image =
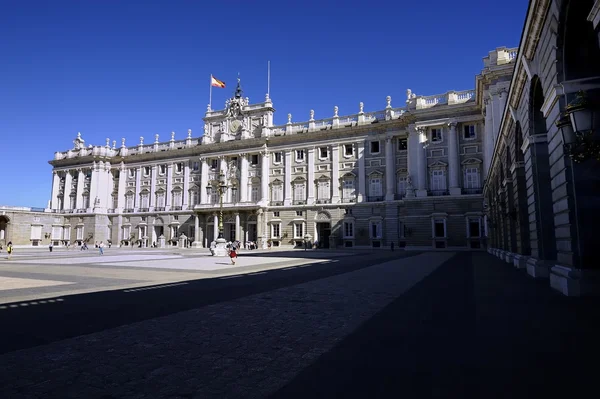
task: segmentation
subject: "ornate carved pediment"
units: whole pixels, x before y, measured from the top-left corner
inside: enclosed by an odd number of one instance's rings
[[[270,184],[271,186],[276,185],[282,185],[283,183],[283,181],[279,179],[277,179],[273,180]]]
[[[435,162],[429,165],[428,164],[429,168],[447,168],[448,164],[442,161],[439,160]]]
[[[330,213],[325,211],[321,211],[317,213],[315,217],[315,220],[320,221],[330,221],[331,219],[331,215],[329,214]]]
[[[480,164],[483,162],[479,159],[475,158],[468,158],[461,162],[462,165],[467,165]]]
[[[375,170],[371,172],[366,176],[372,177],[383,176],[383,173],[382,172],[378,170]]]

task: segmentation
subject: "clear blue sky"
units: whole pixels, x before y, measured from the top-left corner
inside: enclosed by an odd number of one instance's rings
[[[238,71],[245,94],[253,102],[262,101],[266,92],[267,60],[271,60],[271,95],[276,109],[275,124],[285,123],[290,112],[294,121],[308,120],[310,108],[315,110],[315,119],[330,117],[336,104],[341,115],[358,113],[358,103],[363,101],[367,112],[385,108],[385,97],[391,94],[393,107],[403,106],[407,87],[420,96],[474,88],[476,75],[482,68],[482,58],[497,46],[518,47],[528,2],[524,0],[487,1],[477,0],[378,1],[374,2],[292,1],[147,1],[109,0],[52,1],[0,0],[0,205],[45,207],[51,192],[51,160],[55,151],[69,150],[78,131],[88,144],[104,145],[106,137],[119,142],[124,136],[129,146],[137,144],[141,135],[148,144],[157,132],[165,142],[175,130],[177,139],[184,139],[190,127],[195,138],[202,133],[202,119],[208,102],[210,73],[227,83],[227,89],[213,89],[213,109],[223,109],[225,99],[232,95]]]

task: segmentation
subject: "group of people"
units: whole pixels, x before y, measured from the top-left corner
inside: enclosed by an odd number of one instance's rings
[[[12,255],[13,249],[13,245],[11,241],[10,240],[7,244],[7,247],[8,259],[10,259]],[[3,248],[2,244],[0,244],[0,253],[2,252]]]

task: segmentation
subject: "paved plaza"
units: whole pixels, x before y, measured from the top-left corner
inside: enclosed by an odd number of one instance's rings
[[[369,253],[349,252],[260,252],[239,257],[248,267],[211,269],[223,259],[207,258],[198,252],[135,252],[107,254],[102,260],[90,253],[91,264],[81,263],[82,255],[60,255],[71,262],[48,262],[60,259],[44,255],[44,263],[36,263],[35,253],[0,267],[0,276],[5,277],[21,267],[24,273],[42,273],[50,281],[72,281],[76,270],[99,271],[93,278],[114,278],[111,273],[136,273],[142,276],[129,282],[147,286],[93,294],[80,293],[46,300],[46,305],[6,306],[0,310],[0,322],[5,330],[29,327],[41,341],[21,340],[21,350],[4,346],[0,356],[0,398],[177,398],[450,397],[534,397],[553,394],[594,395],[593,370],[582,365],[594,363],[598,357],[597,300],[564,297],[550,289],[545,281],[537,281],[486,253],[375,251]],[[184,273],[171,283],[157,275],[146,277],[146,273]],[[20,289],[12,287],[0,293],[42,289],[31,284]],[[151,289],[149,282],[159,282],[165,288]],[[19,341],[18,334],[0,341]],[[106,319],[105,324],[94,324],[94,319]],[[120,319],[111,328],[111,318]],[[64,325],[63,331],[51,323]]]

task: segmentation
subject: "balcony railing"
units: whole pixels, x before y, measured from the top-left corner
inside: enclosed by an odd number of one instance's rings
[[[158,212],[159,211],[165,211],[165,207],[155,207],[154,210]]]
[[[182,210],[182,206],[173,206],[172,205],[171,210],[177,211]]]
[[[342,198],[341,201],[343,203],[355,203],[356,201],[356,197],[345,197],[347,198]]]
[[[306,204],[306,200],[293,200],[293,204],[296,205],[304,205]]]
[[[448,190],[429,190],[429,192],[428,192],[430,196],[444,196],[449,195],[449,194]]]
[[[384,200],[384,196],[368,196],[367,199],[368,202],[380,202]]]
[[[331,199],[317,199],[316,202],[318,204],[326,204],[331,203]]]
[[[483,190],[482,188],[467,188],[469,189],[463,188],[465,189],[462,189],[463,194],[471,195],[478,194],[482,194]]]

